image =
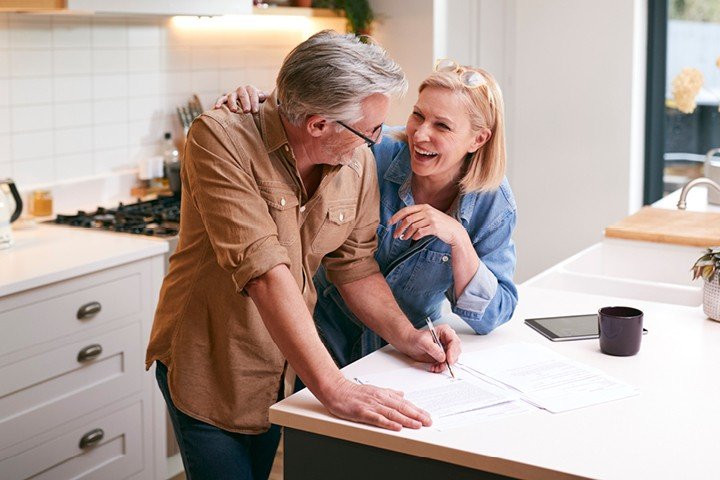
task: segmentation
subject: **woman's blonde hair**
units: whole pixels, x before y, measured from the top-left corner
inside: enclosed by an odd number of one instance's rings
[[[419,93],[429,87],[441,88],[449,90],[457,94],[467,110],[473,132],[479,132],[482,127],[488,128],[491,132],[491,138],[473,154],[468,154],[469,158],[466,171],[459,183],[461,192],[466,193],[476,191],[488,191],[497,189],[503,181],[506,168],[506,152],[504,122],[504,108],[501,90],[493,76],[480,68],[462,67],[466,70],[470,70],[480,73],[487,82],[478,88],[469,88],[464,85],[459,74],[455,72],[434,72],[423,81],[419,88]]]

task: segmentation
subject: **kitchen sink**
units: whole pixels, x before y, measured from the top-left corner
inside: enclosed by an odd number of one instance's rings
[[[702,304],[702,284],[700,280],[692,281],[691,267],[693,263],[701,254],[704,249],[697,247],[686,247],[653,243],[606,239],[568,259],[557,266],[527,281],[524,285],[535,287],[561,290],[687,306],[698,306]]]

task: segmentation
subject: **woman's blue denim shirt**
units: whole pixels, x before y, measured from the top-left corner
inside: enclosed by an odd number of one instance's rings
[[[453,311],[479,334],[486,334],[510,319],[517,303],[517,290],[513,280],[516,258],[514,244],[511,237],[516,221],[516,204],[507,180],[495,191],[469,193],[461,196],[453,213],[466,229],[481,261],[477,273],[459,297],[454,296],[451,247],[433,235],[417,241],[394,239],[392,235],[397,225],[388,225],[389,218],[399,210],[414,203],[410,186],[411,170],[408,144],[385,135],[382,142],[372,148],[376,158],[381,199],[380,223],[378,227],[378,249],[375,256],[398,304],[416,327],[425,326],[425,318],[437,319],[441,314],[441,305],[444,298],[449,299]],[[343,366],[383,346],[385,342],[360,322],[345,304],[335,286],[329,283],[322,266],[313,279],[319,296],[314,316],[318,331],[337,362]]]

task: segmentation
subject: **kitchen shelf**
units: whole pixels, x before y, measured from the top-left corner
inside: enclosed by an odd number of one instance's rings
[[[256,6],[254,6],[252,11],[253,15],[272,15],[295,16],[321,18],[335,18],[344,17],[343,13],[339,13],[332,9],[322,8],[294,7],[271,6],[265,8]]]

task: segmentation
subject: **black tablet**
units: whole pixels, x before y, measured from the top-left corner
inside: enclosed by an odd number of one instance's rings
[[[566,341],[599,338],[597,314],[589,314],[555,317],[526,319],[525,323],[552,341]]]

